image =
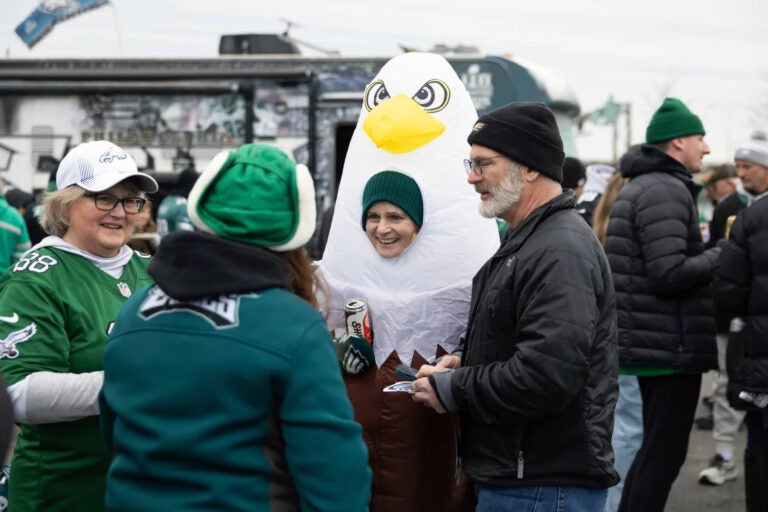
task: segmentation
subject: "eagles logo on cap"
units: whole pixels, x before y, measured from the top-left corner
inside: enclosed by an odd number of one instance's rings
[[[115,160],[124,160],[127,158],[127,154],[121,151],[115,146],[102,153],[98,160],[102,163],[111,163]]]
[[[481,130],[485,127],[485,123],[479,122],[477,122],[473,127],[472,132],[475,133],[479,132]]]

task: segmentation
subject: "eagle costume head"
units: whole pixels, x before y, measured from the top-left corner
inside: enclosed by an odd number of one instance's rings
[[[343,327],[343,304],[354,297],[367,301],[374,334],[374,352],[379,366],[395,351],[403,362],[409,363],[415,350],[428,359],[433,359],[437,343],[447,350],[455,346],[464,331],[468,314],[472,277],[499,246],[499,240],[495,222],[478,214],[479,198],[467,181],[462,161],[468,154],[467,138],[477,117],[470,95],[452,67],[442,56],[426,53],[405,53],[388,61],[366,89],[361,113],[350,143],[338,191],[333,220],[319,272],[330,287],[329,322],[332,327]],[[361,227],[363,190],[371,176],[385,170],[393,170],[404,173],[416,181],[423,197],[423,224],[413,243],[398,257],[385,259],[378,255]]]

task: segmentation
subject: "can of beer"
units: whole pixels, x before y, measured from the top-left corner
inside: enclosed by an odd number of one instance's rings
[[[373,343],[373,332],[371,326],[370,318],[366,302],[362,299],[351,299],[344,304],[346,330],[348,334],[358,336],[366,339],[370,345]]]
[[[736,219],[736,215],[732,215],[726,218],[726,225],[724,235],[727,240],[730,236],[730,231],[732,227],[732,226]]]

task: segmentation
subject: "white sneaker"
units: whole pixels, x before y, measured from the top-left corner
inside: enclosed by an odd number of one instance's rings
[[[732,460],[725,460],[717,453],[710,461],[711,466],[700,473],[699,478],[699,483],[706,485],[721,485],[729,481],[735,480],[738,476],[738,472],[735,465]]]

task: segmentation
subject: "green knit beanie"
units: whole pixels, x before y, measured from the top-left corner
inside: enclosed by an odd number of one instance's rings
[[[374,203],[381,201],[389,202],[401,208],[420,229],[423,219],[423,204],[421,192],[416,182],[411,178],[403,173],[391,170],[386,170],[373,175],[366,184],[363,194],[362,226],[365,231],[367,212]]]
[[[667,141],[675,138],[693,135],[705,135],[705,131],[702,123],[699,117],[692,113],[683,102],[676,98],[665,98],[662,104],[654,114],[646,131],[646,143],[654,143]]]
[[[219,153],[210,163],[195,184],[188,198],[188,212],[193,223],[202,231],[214,234],[233,241],[264,246],[274,251],[287,251],[303,246],[314,232],[316,212],[315,207],[314,186],[306,166],[296,164],[282,151],[272,146],[261,144],[246,144],[235,151]]]

